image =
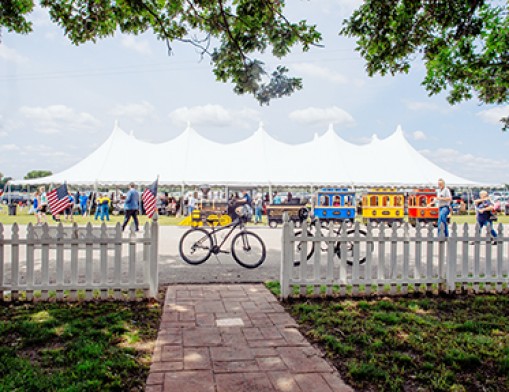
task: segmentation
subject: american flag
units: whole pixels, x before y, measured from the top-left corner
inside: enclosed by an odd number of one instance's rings
[[[47,196],[50,209],[53,216],[55,216],[70,206],[70,201],[68,195],[68,191],[66,183],[59,187],[54,189],[50,192],[49,192]]]
[[[155,182],[145,189],[142,195],[142,199],[144,208],[146,213],[149,218],[152,218],[157,208],[157,193],[158,181],[156,180]]]

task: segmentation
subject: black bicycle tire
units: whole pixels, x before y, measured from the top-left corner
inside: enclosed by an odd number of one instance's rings
[[[336,246],[336,252],[337,257],[341,260],[341,255],[340,242],[338,242]],[[363,264],[366,261],[367,255],[359,259],[359,264]],[[347,235],[353,233],[355,233],[355,229],[351,229],[347,230]],[[366,236],[367,232],[364,230],[359,230],[359,234]],[[349,266],[353,265],[353,260],[349,260],[347,259],[346,261]],[[371,252],[373,252],[374,248],[374,244],[371,244]],[[342,234],[338,234],[339,237]]]
[[[211,255],[212,251],[213,241],[211,236],[209,232],[204,229],[200,228],[194,228],[185,232],[181,238],[179,242],[179,252],[182,259],[187,263],[193,265],[198,265],[203,263],[209,259]],[[191,233],[196,233],[197,231],[201,232],[207,237],[209,242],[210,242],[210,246],[206,255],[206,256],[199,260],[198,261],[192,260],[186,256],[183,250],[183,243],[185,238]]]
[[[315,243],[312,241],[310,241],[309,250],[307,256],[307,260],[311,259],[311,258],[314,253],[314,247]],[[302,230],[298,230],[293,234],[296,236],[298,236],[302,234]],[[313,236],[312,232],[308,230],[307,233],[308,237],[312,237]],[[300,264],[300,262],[298,261],[294,261],[294,266],[299,266]],[[301,243],[300,241],[299,244]]]
[[[236,262],[244,268],[253,269],[258,267],[265,261],[266,257],[266,249],[265,244],[261,238],[256,234],[252,232],[248,231],[243,231],[236,234],[232,239],[231,246],[232,256]],[[260,259],[254,264],[247,264],[242,261],[237,254],[235,250],[236,242],[243,236],[251,236],[255,238],[261,244],[262,252]]]

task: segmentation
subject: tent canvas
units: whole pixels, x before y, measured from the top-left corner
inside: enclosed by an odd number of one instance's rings
[[[88,156],[71,167],[51,176],[29,180],[11,181],[12,185],[60,184],[64,182],[73,185],[126,185],[131,182],[148,185],[159,175],[159,185],[193,186],[205,183],[214,186],[382,186],[435,185],[438,178],[444,178],[448,185],[463,186],[472,186],[478,183],[455,175],[441,168],[423,156],[407,141],[400,126],[388,137],[381,140],[374,136],[368,144],[358,145],[345,141],[331,127],[323,134],[308,142],[294,145],[284,143],[273,138],[261,126],[250,137],[235,143],[221,144],[203,137],[189,125],[179,136],[162,143],[147,143],[127,134],[116,123],[113,131],[104,143]]]

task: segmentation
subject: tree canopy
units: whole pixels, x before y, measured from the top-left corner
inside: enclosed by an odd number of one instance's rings
[[[476,97],[481,103],[492,104],[500,104],[509,102],[509,19],[507,1],[461,0],[365,0],[349,19],[345,20],[341,34],[356,38],[357,49],[366,61],[366,69],[369,75],[408,72],[415,57],[421,57],[426,67],[427,72],[422,84],[431,95],[448,90],[448,101],[453,104]],[[506,131],[509,126],[509,118],[502,119]]]
[[[250,93],[262,104],[268,104],[271,98],[282,97],[302,88],[301,79],[288,76],[288,68],[279,66],[269,74],[263,62],[255,57],[269,50],[277,59],[287,55],[294,46],[300,45],[305,51],[320,41],[321,37],[314,27],[304,21],[290,22],[283,13],[285,0],[173,0],[169,1],[157,0],[40,0],[40,5],[48,10],[52,20],[63,28],[65,35],[76,45],[114,35],[117,31],[137,35],[150,30],[160,39],[165,41],[170,52],[174,41],[180,41],[196,46],[204,56],[209,54],[217,80],[224,82],[231,81],[234,85],[234,91],[239,94]],[[0,4],[0,26],[5,26],[7,30],[25,34],[32,31],[32,24],[27,17],[34,7],[34,0],[3,0]]]
[[[52,171],[44,170],[33,170],[29,172],[24,176],[25,181],[26,180],[31,179],[44,177],[49,176],[53,174]]]
[[[287,68],[281,65],[269,73],[259,55],[269,51],[277,58],[282,58],[298,45],[305,51],[313,45],[319,45],[322,37],[314,25],[310,25],[304,20],[293,22],[285,17],[285,0],[40,0],[40,5],[48,11],[52,20],[63,28],[65,35],[76,45],[113,35],[118,32],[137,35],[150,30],[172,50],[172,43],[178,41],[193,45],[200,49],[202,56],[209,55],[214,73],[218,81],[233,83],[235,92],[239,94],[252,93],[261,104],[268,104],[271,99],[288,95],[302,88],[301,78],[289,77]],[[430,95],[448,91],[448,99],[451,104],[476,97],[483,104],[503,104],[509,101],[509,20],[507,0],[365,0],[359,8],[344,22],[340,34],[355,38],[357,49],[366,61],[366,69],[369,75],[408,72],[414,59],[421,57],[428,72],[422,83]],[[34,0],[1,0],[0,5],[0,25],[11,31],[25,34],[31,32],[32,24],[27,17],[34,8]],[[509,128],[509,118],[505,118],[505,129]]]

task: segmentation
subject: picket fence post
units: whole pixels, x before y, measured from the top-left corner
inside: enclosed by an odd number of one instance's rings
[[[448,246],[447,257],[447,265],[446,284],[447,292],[451,293],[455,292],[456,288],[456,277],[457,255],[457,248],[458,240],[457,227],[456,223],[453,223],[450,234],[447,241]]]
[[[149,282],[150,291],[149,294],[152,298],[156,298],[158,289],[158,224],[157,220],[158,216],[156,211],[152,222],[150,231],[151,239],[150,263]]]
[[[290,260],[291,256],[291,249],[292,243],[290,239],[291,234],[290,229],[288,213],[284,212],[283,216],[282,239],[281,263],[280,282],[281,287],[280,288],[281,293],[280,296],[282,300],[287,299],[290,294],[290,286],[289,281],[291,269],[294,266],[289,264],[294,262]],[[301,267],[303,262],[305,261],[301,260]]]

